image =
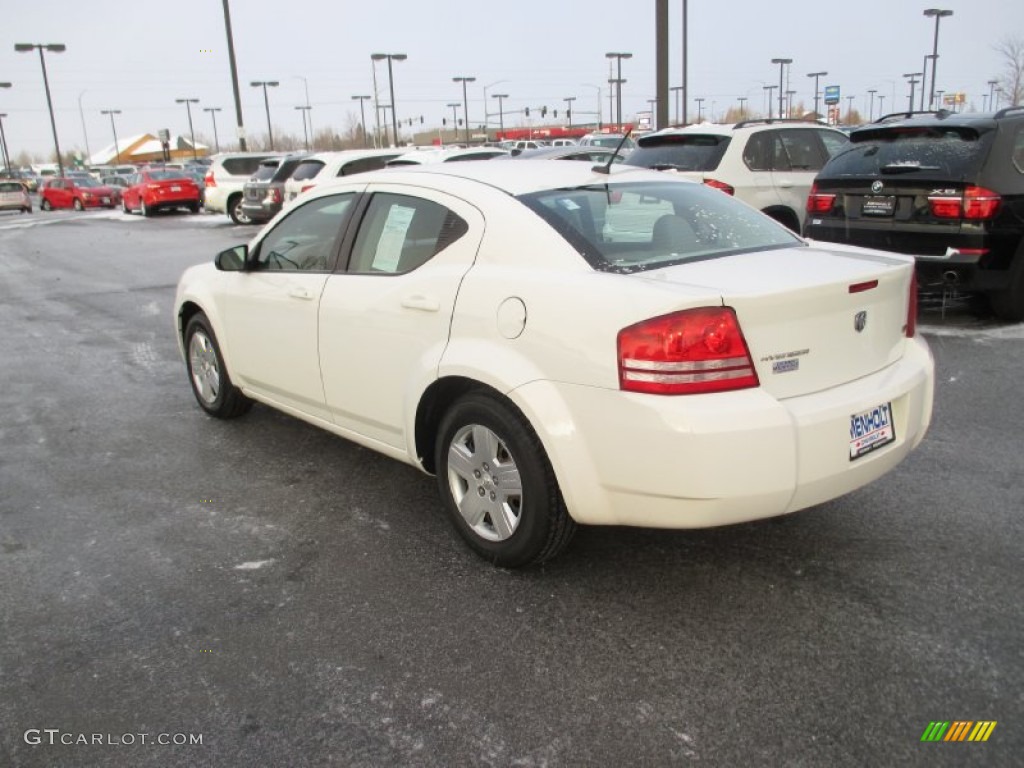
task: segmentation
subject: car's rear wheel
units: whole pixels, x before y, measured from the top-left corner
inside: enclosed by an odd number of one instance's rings
[[[193,214],[198,214],[200,209],[200,205],[197,201],[193,203],[189,203],[187,207],[189,211]]]
[[[131,214],[131,210],[127,203],[126,199],[122,197],[122,209],[123,213],[127,214]]]
[[[467,394],[453,405],[442,421],[435,449],[438,488],[447,512],[459,533],[479,555],[499,566],[515,568],[550,559],[567,547],[576,527],[565,506],[552,468],[540,440],[525,418],[510,404],[496,396],[481,392]]]
[[[153,210],[148,206],[143,198],[140,198],[140,212],[143,217],[149,217],[153,214]]]
[[[74,210],[79,211],[84,211],[84,205],[80,198],[75,198],[73,201],[73,206]]]
[[[236,195],[229,199],[228,206],[229,215],[233,222],[240,225],[251,224],[252,220],[242,211],[242,205],[244,199],[242,195]]]
[[[1024,243],[1022,243],[1014,257],[1009,274],[1009,280],[1006,288],[1000,291],[992,293],[990,297],[990,304],[993,312],[999,319],[1010,322],[1018,322],[1024,320]]]
[[[209,414],[218,418],[232,418],[242,415],[250,409],[252,404],[232,382],[224,364],[215,335],[206,315],[200,311],[190,319],[186,327],[184,339],[188,372],[193,392],[199,405]]]
[[[52,204],[48,199],[44,198],[41,202],[40,206],[42,210],[47,211],[52,210]]]

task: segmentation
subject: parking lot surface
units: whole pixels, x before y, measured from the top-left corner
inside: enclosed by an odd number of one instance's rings
[[[925,308],[920,319],[938,364],[933,428],[918,451],[880,482],[836,501],[780,520],[702,531],[583,529],[563,556],[545,567],[513,572],[492,568],[463,547],[443,516],[431,477],[264,407],[230,423],[207,419],[193,399],[174,340],[171,306],[179,273],[255,233],[220,216],[128,217],[119,212],[0,215],[0,700],[0,766],[154,766],[602,766],[699,764],[729,766],[1012,765],[1023,751],[1022,567],[1024,327],[975,318],[961,305]],[[934,721],[997,721],[986,743],[921,743],[922,733]]]

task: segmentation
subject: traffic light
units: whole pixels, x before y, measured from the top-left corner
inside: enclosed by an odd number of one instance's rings
[[[530,115],[530,109],[529,107],[525,107],[524,109],[524,113],[526,117],[529,117]]]
[[[542,117],[546,117],[547,113],[547,108],[548,107],[544,106],[541,109],[541,113]]]
[[[558,111],[559,110],[555,109],[553,111],[553,117],[556,118],[558,117]]]
[[[567,109],[565,113],[565,115],[567,119],[571,119],[571,109]]]

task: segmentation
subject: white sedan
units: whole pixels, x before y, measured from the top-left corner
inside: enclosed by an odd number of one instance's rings
[[[183,273],[174,308],[178,340],[198,404],[213,417],[238,417],[256,400],[436,475],[442,502],[458,531],[475,551],[500,566],[515,567],[551,558],[565,547],[578,524],[684,528],[716,526],[791,513],[853,491],[891,470],[924,438],[932,412],[934,365],[927,345],[915,332],[916,301],[912,258],[855,248],[810,243],[745,205],[702,185],[642,169],[524,160],[512,163],[459,163],[379,171],[319,186],[280,213],[255,239]]]

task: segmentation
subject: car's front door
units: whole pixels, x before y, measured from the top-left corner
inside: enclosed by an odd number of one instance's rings
[[[286,409],[328,421],[318,359],[318,307],[324,286],[335,265],[340,240],[356,196],[354,191],[314,199],[295,209],[262,237],[254,247],[245,272],[225,272],[218,302],[221,306],[223,344],[232,374],[238,384]]]
[[[450,321],[461,280],[474,261],[484,231],[484,219],[478,209],[463,200],[432,191],[376,184],[354,241],[346,270],[329,278],[320,305],[320,359],[327,405],[338,426],[402,453],[409,447],[406,427],[420,392],[433,380],[449,335]]]

